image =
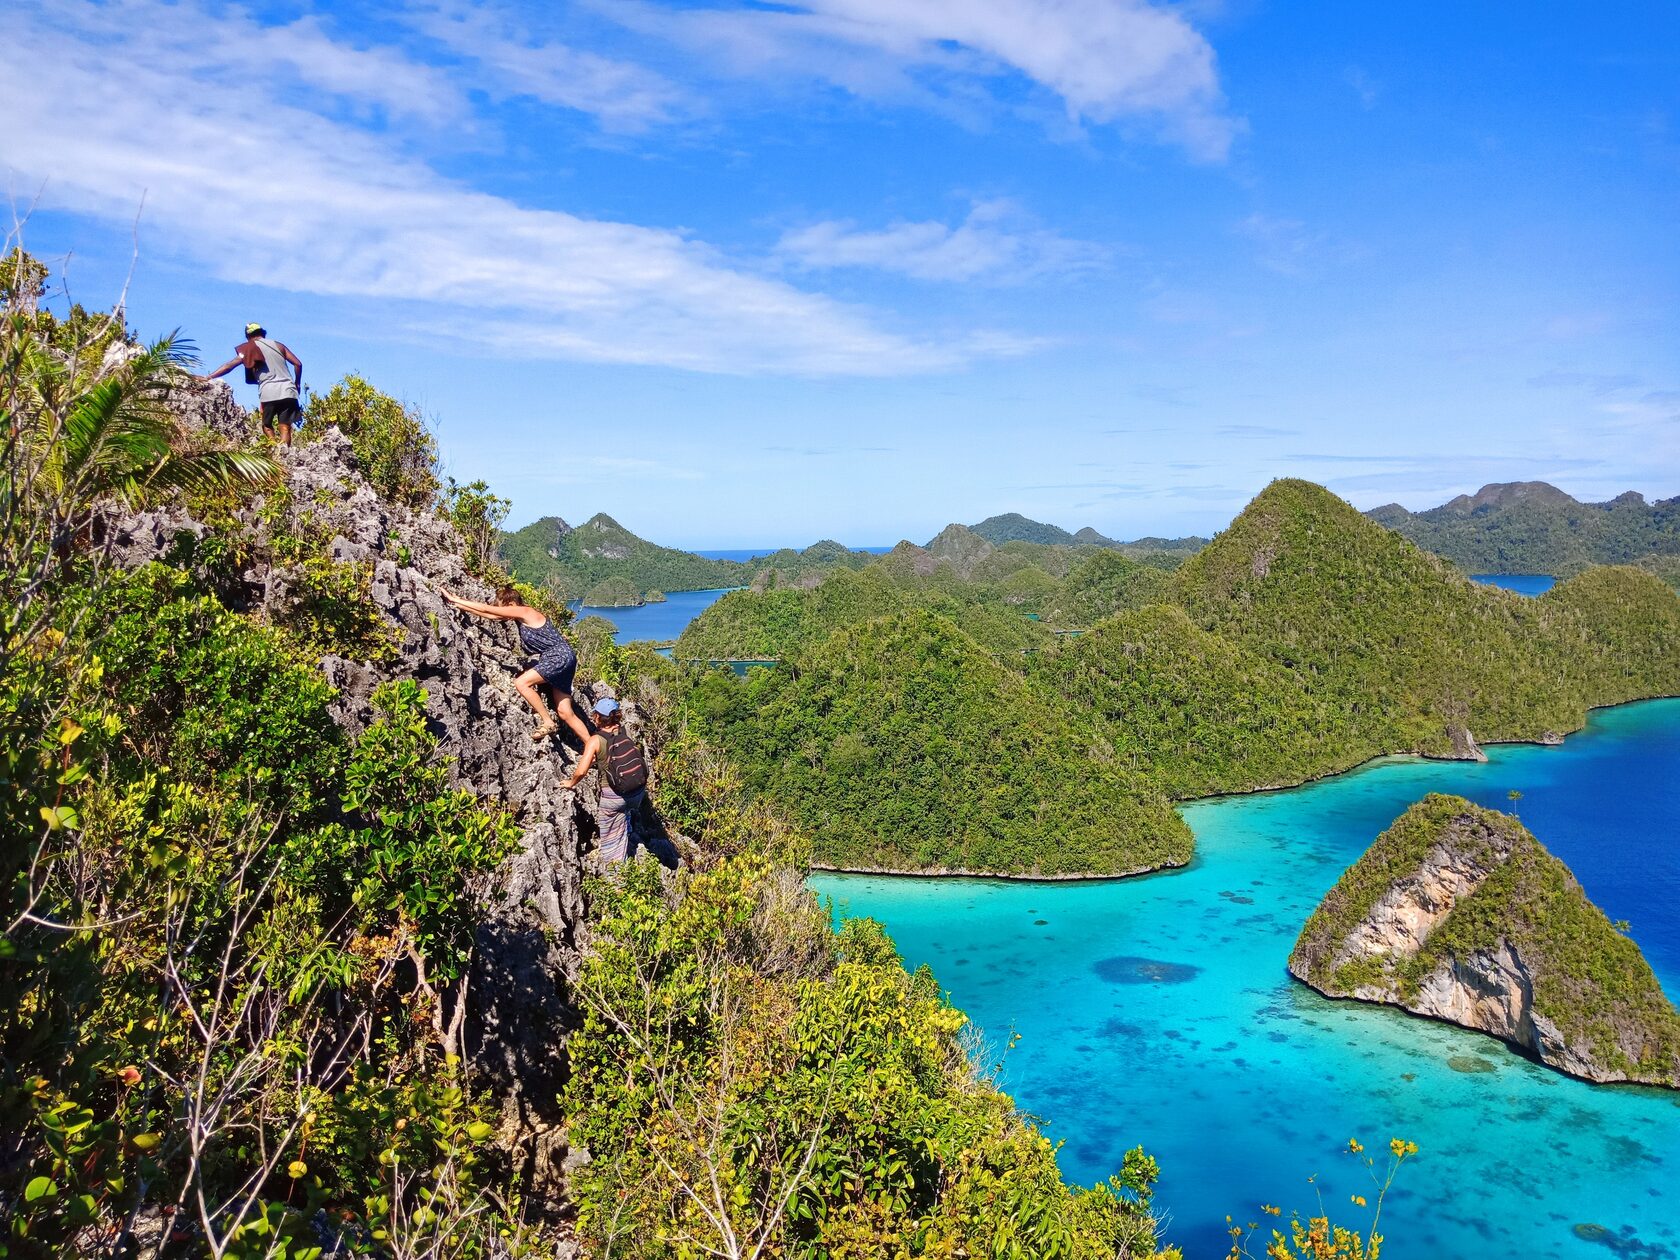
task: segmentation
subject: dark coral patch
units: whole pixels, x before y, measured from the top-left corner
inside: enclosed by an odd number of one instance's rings
[[[1093,964],[1093,969],[1104,981],[1117,984],[1186,983],[1199,975],[1201,968],[1192,965],[1137,956],[1123,955],[1100,960]]]

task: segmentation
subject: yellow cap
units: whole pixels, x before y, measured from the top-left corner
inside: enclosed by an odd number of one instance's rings
[[[248,335],[263,331],[263,325],[255,322],[246,323],[245,332]]]

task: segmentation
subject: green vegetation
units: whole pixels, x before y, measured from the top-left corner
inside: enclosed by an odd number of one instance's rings
[[[1091,743],[1087,732],[1033,694],[1018,671],[999,663],[945,617],[918,611],[891,614],[842,629],[798,656],[797,669],[753,670],[743,683],[720,671],[703,678],[692,703],[706,725],[741,762],[748,788],[782,803],[817,838],[819,860],[840,866],[927,868],[1051,875],[1085,872],[1125,873],[1188,860],[1189,830],[1159,795]]]
[[[1536,600],[1477,585],[1310,482],[1280,481],[1265,489],[1223,534],[1176,569],[1093,551],[1052,587],[1019,569],[998,582],[965,581],[928,551],[903,549],[856,573],[836,573],[812,589],[731,593],[698,618],[679,641],[679,658],[777,657],[784,663],[772,676],[705,679],[694,692],[697,721],[742,763],[749,788],[778,798],[812,829],[823,862],[905,868],[971,865],[1016,873],[1126,870],[1185,858],[1150,802],[1299,782],[1390,752],[1474,756],[1474,740],[1543,739],[1580,727],[1588,707],[1680,692],[1680,598],[1655,577],[1635,568],[1591,569]],[[984,681],[944,703],[906,704],[902,698],[938,695],[953,657]],[[919,772],[896,758],[924,721],[942,764]],[[1023,793],[981,836],[970,814],[977,793]],[[1082,822],[1091,783],[1115,800],[1104,839]],[[998,762],[1009,757],[1042,758],[1055,769],[1046,776],[1004,774]],[[947,539],[949,553],[974,558],[966,530]],[[1046,747],[1070,749],[1066,764]]]
[[[1477,586],[1389,532],[1373,527],[1347,505],[1309,482],[1281,481],[1269,486],[1222,536],[1178,571],[1177,594],[1194,621],[1297,674],[1308,694],[1332,705],[1348,765],[1381,752],[1408,751],[1451,756],[1463,730],[1485,740],[1531,739],[1580,727],[1589,706],[1680,691],[1680,658],[1674,651],[1680,604],[1659,582],[1633,570],[1598,571],[1536,600]]]
[[[639,607],[647,602],[635,585],[627,579],[620,577],[606,579],[590,588],[582,597],[581,602],[586,607],[608,608],[625,607]]]
[[[1604,503],[1582,503],[1545,482],[1490,484],[1473,496],[1463,495],[1437,508],[1413,514],[1395,503],[1371,511],[1370,517],[1471,573],[1572,575],[1597,564],[1631,564],[1649,556],[1680,557],[1680,498],[1649,503],[1632,491]]]
[[[272,487],[254,504],[236,476],[173,481],[119,463],[97,476],[39,477],[45,467],[95,467],[64,459],[62,419],[121,375],[105,355],[79,355],[81,328],[21,307],[15,286],[0,341],[1,494],[0,845],[0,1116],[9,1143],[0,1178],[7,1256],[210,1255],[236,1260],[309,1260],[322,1254],[504,1258],[555,1253],[554,1203],[522,1203],[502,1141],[513,1120],[465,1065],[469,958],[493,875],[516,846],[518,829],[498,804],[449,785],[458,772],[427,726],[422,688],[400,675],[378,686],[355,734],[340,725],[320,657],[351,652],[381,668],[378,628],[331,612],[330,599],[349,604],[367,573],[324,552],[317,504]],[[583,1023],[566,1049],[568,1129],[594,1156],[570,1181],[577,1227],[588,1245],[648,1257],[704,1255],[723,1228],[783,1256],[1145,1257],[1156,1254],[1149,1198],[1156,1165],[1136,1150],[1107,1185],[1076,1191],[1060,1181],[1053,1147],[974,1066],[972,1044],[928,972],[907,975],[879,928],[857,923],[836,934],[793,868],[810,846],[771,803],[743,793],[735,769],[681,722],[677,668],[641,648],[615,648],[585,622],[586,664],[642,702],[667,818],[699,841],[700,863],[668,881],[649,863],[590,889],[596,910],[575,990]],[[384,442],[416,418],[362,381],[335,393],[361,468],[412,509],[455,520],[470,557],[500,502],[478,485],[437,493],[436,469],[384,458]],[[189,509],[206,528],[177,558],[117,576],[44,522],[92,519],[127,495]],[[243,610],[227,595],[247,570],[315,583],[299,607]],[[20,364],[47,352],[83,365],[79,387],[47,399],[21,387]],[[169,431],[156,462],[194,454],[199,435]]]
[[[80,570],[45,596],[63,610],[0,675],[0,702],[12,757],[40,754],[53,777],[21,780],[5,834],[7,907],[0,994],[7,1006],[0,1102],[15,1149],[0,1192],[11,1205],[8,1255],[78,1255],[84,1231],[121,1236],[161,1203],[203,1204],[182,1221],[225,1255],[309,1255],[308,1215],[325,1208],[348,1231],[392,1230],[409,1247],[457,1232],[462,1254],[479,1254],[497,1235],[480,1210],[502,1176],[483,1144],[491,1127],[460,1088],[457,1031],[464,958],[475,926],[474,892],[509,850],[516,831],[498,811],[447,785],[448,772],[423,721],[421,689],[405,680],[375,694],[379,718],[353,742],[334,724],[316,664],[285,635],[225,609],[182,573],[156,566],[90,591]]]
[[[463,485],[450,477],[443,488],[442,495],[446,514],[462,538],[469,572],[480,577],[497,577],[500,572],[496,551],[501,526],[511,507],[511,502],[493,494],[485,481],[479,480]]]
[[[990,517],[965,529],[999,548],[1015,543],[1066,551],[1077,556],[1092,548],[1113,550],[1129,558],[1162,562],[1169,567],[1206,545],[1207,539],[1193,536],[1180,538],[1145,537],[1129,542],[1116,541],[1087,526],[1071,534],[1060,527],[1032,520],[1017,513],[1009,513]]]
[[[989,542],[999,545],[1012,541],[1041,544],[1068,545],[1075,543],[1075,536],[1056,526],[1034,521],[1016,512],[991,516],[968,529]]]
[[[1103,551],[1092,555],[1066,574],[1058,588],[1045,598],[1042,615],[1050,625],[1072,628],[1091,627],[1106,617],[1121,611],[1139,609],[1167,598],[1170,585],[1166,570],[1154,563],[1139,563],[1112,551]]]
[[[1637,567],[1660,578],[1676,589],[1680,589],[1680,555],[1651,555],[1642,557],[1634,562]]]
[[[807,893],[759,856],[742,853],[666,886],[650,863],[631,868],[622,883],[598,886],[596,943],[578,984],[587,1020],[572,1042],[574,1070],[566,1101],[594,1158],[576,1179],[579,1232],[603,1254],[658,1258],[739,1252],[835,1258],[891,1255],[1100,1258],[1154,1256],[1154,1221],[1148,1208],[1157,1165],[1139,1149],[1126,1154],[1119,1175],[1090,1190],[1070,1190],[1059,1180],[1052,1146],[971,1065],[960,1036],[965,1019],[942,1002],[937,984],[925,967],[910,977],[878,924],[857,919],[836,935]],[[653,1042],[641,1030],[670,1030]]]
[[[809,575],[823,575],[837,569],[858,569],[870,563],[876,558],[872,553],[850,550],[834,540],[822,540],[802,550],[782,549],[743,565],[743,583],[748,577],[755,586],[772,587],[802,580]]]
[[[1232,789],[1284,784],[1342,769],[1347,755],[1330,704],[1313,698],[1300,676],[1198,626],[1178,607],[1158,605],[1114,617],[1035,663],[1030,677],[1039,691],[1060,697],[1059,707],[1088,717],[1110,755],[1129,768],[1141,769],[1162,793],[1179,800]]]
[[[712,589],[742,585],[747,569],[738,563],[711,559],[656,545],[639,537],[602,512],[574,529],[556,517],[544,517],[517,531],[500,535],[499,555],[510,571],[525,581],[554,590],[562,600],[579,598],[603,581],[616,580],[632,586],[637,592]]]
[[[1339,880],[1304,927],[1291,959],[1292,969],[1326,993],[1349,994],[1362,987],[1389,988],[1404,1004],[1432,972],[1508,946],[1530,979],[1535,1013],[1550,1022],[1568,1047],[1620,1075],[1680,1084],[1680,1019],[1636,946],[1590,902],[1570,872],[1513,817],[1478,807],[1460,797],[1431,794],[1404,813]],[[1367,954],[1339,964],[1341,946],[1397,884],[1412,879],[1436,852],[1449,852],[1455,870],[1484,873],[1480,883],[1456,901],[1411,954]]]
[[[1024,649],[1044,649],[1055,641],[1048,631],[994,597],[990,589],[966,583],[941,570],[926,578],[884,562],[856,571],[838,571],[814,588],[775,588],[764,591],[734,591],[723,596],[685,630],[675,652],[679,658],[705,659],[746,658],[793,658],[841,628],[890,613],[920,609],[939,614],[993,652],[1018,657]]]
[[[416,509],[431,509],[441,489],[436,470],[436,442],[418,411],[379,391],[360,376],[348,375],[325,394],[311,397],[301,441],[318,440],[326,426],[336,426],[350,441],[362,475],[383,498]]]

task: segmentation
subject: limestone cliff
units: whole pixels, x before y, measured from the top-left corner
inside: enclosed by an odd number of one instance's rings
[[[1571,1075],[1598,1082],[1629,1081],[1680,1087],[1680,1020],[1639,951],[1587,898],[1575,878],[1515,818],[1476,806],[1462,798],[1432,794],[1413,806],[1387,830],[1329,892],[1302,931],[1289,962],[1290,973],[1328,996],[1382,1002],[1498,1037]]]
[[[562,786],[576,751],[557,739],[535,745],[528,737],[534,720],[511,684],[524,662],[512,627],[469,618],[442,601],[442,587],[484,600],[493,592],[466,570],[463,543],[450,523],[435,513],[413,511],[381,499],[360,475],[348,440],[331,427],[283,457],[287,495],[260,497],[236,510],[233,528],[250,558],[234,589],[222,593],[229,605],[260,615],[285,608],[297,575],[271,544],[279,531],[322,539],[333,562],[355,567],[389,642],[368,661],[328,655],[321,666],[338,695],[336,718],[353,734],[372,720],[372,690],[388,678],[413,677],[426,689],[428,717],[453,763],[455,783],[510,809],[523,829],[519,850],[504,865],[484,906],[475,948],[469,1039],[475,1072],[503,1102],[503,1139],[513,1151],[525,1192],[534,1206],[557,1205],[566,1151],[557,1095],[565,1080],[565,1041],[577,1018],[567,987],[576,970],[586,920],[582,881],[594,828],[592,802]],[[135,513],[112,512],[102,523],[110,556],[127,568],[159,558],[190,566],[207,527],[178,508]],[[188,424],[230,437],[250,438],[249,420],[224,386],[182,392],[175,405]],[[581,712],[595,697],[581,688],[573,700]]]

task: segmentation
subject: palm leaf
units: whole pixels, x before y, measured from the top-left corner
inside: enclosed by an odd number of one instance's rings
[[[281,464],[269,452],[250,450],[225,450],[173,456],[154,467],[136,486],[139,492],[166,489],[177,489],[192,493],[200,493],[246,485],[255,488],[268,488],[278,483],[282,475]]]

